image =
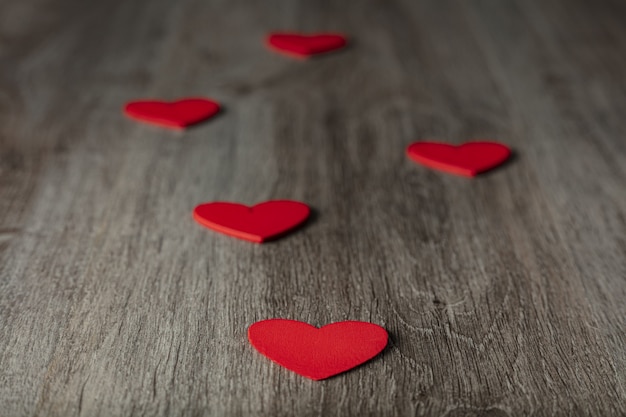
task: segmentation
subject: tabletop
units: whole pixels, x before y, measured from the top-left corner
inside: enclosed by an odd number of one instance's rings
[[[626,414],[626,5],[621,0],[469,0],[314,0],[106,0],[1,0],[0,5],[0,416],[367,416],[618,416]],[[251,347],[246,334],[251,323],[270,318],[294,319],[318,326],[349,319],[379,324],[390,334],[387,348],[371,361],[325,381],[313,381],[272,362]],[[201,202],[228,201],[249,205],[273,199],[301,200],[313,209],[306,225],[275,241],[258,245],[211,231],[193,222],[192,209]],[[427,140],[458,144],[474,140],[493,140],[511,147],[514,157],[502,167],[470,179],[416,165],[404,153],[410,143]],[[171,99],[206,96],[222,104],[222,111],[208,122],[183,130],[164,129],[126,118],[122,110],[126,102],[144,98]],[[339,32],[348,35],[348,48],[305,61],[268,50],[263,40],[270,31]]]

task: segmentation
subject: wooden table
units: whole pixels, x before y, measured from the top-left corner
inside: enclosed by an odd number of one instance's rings
[[[0,416],[279,416],[382,415],[473,416],[626,415],[626,3],[622,1],[363,0],[359,1],[43,0],[0,1]],[[364,320],[385,326],[391,343],[380,357],[350,372],[322,382],[311,381],[271,363],[247,343],[246,330],[254,321],[274,317],[297,319],[319,326],[341,320]],[[250,204],[269,199],[294,199],[309,203],[316,213],[306,227],[274,243],[257,245],[210,232],[193,222],[190,212],[197,203],[221,200]],[[423,138],[457,143],[484,137],[509,144],[516,151],[513,162],[480,178],[468,179],[429,170],[406,159],[406,145]],[[173,98],[201,95],[223,102],[225,111],[210,122],[181,133],[127,120],[120,111],[126,101],[144,97]],[[266,50],[262,42],[266,32],[279,29],[346,32],[353,39],[349,50],[302,63]]]

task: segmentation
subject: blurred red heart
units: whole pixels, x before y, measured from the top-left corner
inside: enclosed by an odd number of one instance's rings
[[[270,319],[257,322],[249,327],[248,336],[250,343],[261,353],[273,361],[286,368],[303,376],[316,380],[325,379],[351,369],[371,359],[380,353],[388,343],[388,335],[385,329],[375,324],[356,321],[347,321],[334,323],[318,328],[300,321],[281,319]]]
[[[307,35],[296,33],[271,33],[267,38],[267,43],[269,47],[278,51],[300,58],[306,58],[315,55],[330,52],[342,48],[347,44],[347,40],[345,36],[337,33],[323,33]]]
[[[227,202],[215,202],[198,205],[193,212],[194,219],[203,226],[234,237],[259,243],[279,237],[290,230],[302,224],[309,217],[310,209],[306,204],[297,201],[281,200],[274,200],[261,203],[251,207],[240,204]]]
[[[468,142],[458,146],[443,143],[431,142],[416,142],[410,145],[407,149],[407,155],[413,160],[428,167],[459,175],[472,177],[501,165],[510,157],[511,153],[510,149],[505,145],[494,142]]]
[[[218,103],[204,98],[187,98],[172,102],[168,102],[156,100],[145,100],[135,101],[127,103],[124,109],[124,113],[129,117],[141,121],[161,126],[181,129],[208,119],[215,115],[219,111],[220,107]]]

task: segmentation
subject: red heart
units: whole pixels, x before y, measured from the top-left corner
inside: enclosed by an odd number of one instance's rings
[[[281,200],[263,202],[251,207],[240,204],[227,202],[215,202],[198,205],[193,212],[194,219],[203,226],[238,238],[258,243],[273,239],[302,224],[309,217],[310,209],[306,204],[297,201]]]
[[[267,38],[267,45],[276,50],[300,58],[307,58],[313,55],[330,52],[342,48],[347,44],[347,40],[344,35],[333,33],[323,33],[307,35],[296,33],[271,33]]]
[[[303,376],[316,380],[322,380],[346,371],[355,367],[371,359],[380,353],[387,346],[388,335],[385,329],[375,324],[356,321],[347,321],[334,323],[318,328],[300,321],[281,319],[270,319],[257,322],[250,326],[248,333],[249,341],[259,352],[280,365]]]
[[[506,146],[502,144],[494,142],[468,142],[458,146],[448,144],[432,142],[416,142],[407,147],[407,154],[411,159],[428,167],[459,175],[473,177],[481,173],[494,168],[502,164],[510,157],[511,153],[510,149]]]
[[[155,100],[149,100],[135,101],[127,103],[124,109],[125,114],[134,119],[162,126],[181,129],[208,119],[217,113],[220,108],[219,104],[213,101],[202,98],[187,98],[172,102],[168,102]]]

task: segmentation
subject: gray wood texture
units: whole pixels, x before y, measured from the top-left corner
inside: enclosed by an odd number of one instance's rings
[[[624,416],[626,407],[626,1],[363,0],[359,1],[265,0],[106,0],[1,0],[0,5],[0,416],[367,416]],[[275,317],[298,319],[318,326],[347,319],[376,322],[390,331],[391,342],[383,354],[365,365],[325,382],[313,382],[272,364],[247,344],[246,329],[254,321]],[[194,224],[190,211],[198,203],[224,199],[249,204],[268,199],[296,199],[309,203],[317,213],[305,228],[279,241],[259,246],[213,233]],[[403,149],[414,140],[435,139],[457,143],[476,138],[491,138],[512,145],[517,157],[503,168],[473,180],[433,172],[408,161]],[[147,97],[170,98],[205,95],[223,102],[226,110],[213,121],[181,133],[140,124],[122,117],[121,108],[126,100]],[[268,51],[261,42],[268,30],[344,31],[354,40],[349,50],[301,63]]]

